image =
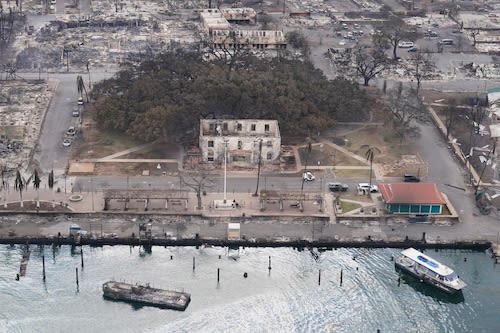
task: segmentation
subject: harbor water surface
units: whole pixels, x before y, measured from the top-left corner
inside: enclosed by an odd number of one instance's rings
[[[1,245],[0,253],[0,332],[356,332],[500,332],[500,266],[495,264],[488,253],[453,250],[425,251],[428,255],[452,267],[468,285],[462,294],[450,296],[405,275],[399,276],[391,259],[399,253],[399,249],[340,249],[323,251],[286,248],[229,248],[153,247],[150,254],[141,248],[121,246],[97,248],[83,247],[84,267],[81,267],[80,249],[63,246],[59,248],[31,246],[31,254],[25,277],[16,280],[25,245]],[[105,300],[102,295],[102,283],[112,279],[134,283],[148,283],[153,287],[191,292],[191,302],[184,312],[146,307],[137,307],[130,304]],[[46,281],[43,281],[42,252],[45,256]],[[76,267],[78,271],[78,287],[76,283]]]

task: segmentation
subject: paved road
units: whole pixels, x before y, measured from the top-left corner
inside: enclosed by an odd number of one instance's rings
[[[500,227],[495,213],[490,216],[482,216],[475,206],[474,197],[474,189],[467,185],[467,171],[455,158],[433,124],[419,124],[421,135],[415,142],[416,149],[427,164],[428,170],[428,175],[425,181],[434,182],[439,186],[441,190],[451,201],[461,218],[462,223],[455,226],[453,231],[464,235],[480,234],[486,237],[497,234]],[[436,81],[424,81],[423,87],[449,91],[483,91],[492,87],[500,87],[500,80],[484,80],[464,77],[463,73],[457,73],[453,79]],[[441,55],[437,63],[441,70],[445,71],[447,67],[452,68],[459,63],[473,60],[485,63],[491,63],[491,57],[486,55],[475,55],[450,53],[449,50]],[[330,64],[322,55],[325,51],[325,45],[312,42],[311,47],[311,60],[317,68],[321,69],[330,80],[336,76]],[[384,80],[374,78],[371,84],[382,87]],[[424,227],[411,226],[412,228],[425,231]],[[395,82],[388,82],[388,88],[392,86]]]
[[[40,136],[38,149],[34,156],[34,160],[38,162],[43,173],[48,173],[53,168],[56,174],[63,173],[67,165],[67,162],[70,155],[71,148],[63,147],[62,142],[64,136],[69,126],[73,126],[77,127],[79,124],[79,118],[72,116],[73,107],[77,107],[77,100],[79,96],[77,91],[76,82],[77,73],[44,73],[41,78],[48,78],[57,87],[54,93],[53,97],[46,114]],[[104,72],[96,72],[92,74],[94,80],[99,81],[105,78],[111,77],[114,73]],[[40,73],[19,73],[24,78],[29,79],[31,78],[38,80]]]

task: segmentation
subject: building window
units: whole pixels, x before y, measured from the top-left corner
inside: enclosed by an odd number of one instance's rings
[[[242,124],[240,123],[237,124],[237,129],[238,131],[242,131]]]
[[[228,123],[224,122],[226,123],[223,123],[223,131],[228,131]]]
[[[265,124],[265,132],[269,132],[270,128],[269,124]]]
[[[266,142],[266,146],[268,147],[272,147],[272,145],[273,145],[271,140],[269,140]]]
[[[267,160],[272,160],[272,154],[273,153],[269,152],[267,154]]]
[[[209,126],[209,132],[214,132],[215,128],[215,124],[214,123],[210,123]]]
[[[256,124],[251,124],[251,131],[256,131]]]
[[[242,141],[238,141],[238,149],[242,149]]]
[[[214,141],[213,140],[209,140],[208,143],[208,147],[214,147]]]
[[[208,156],[208,160],[207,158],[208,162],[213,162],[214,161],[214,157],[212,156]]]

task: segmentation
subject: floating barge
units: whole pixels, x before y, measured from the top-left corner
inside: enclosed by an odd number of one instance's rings
[[[104,297],[111,300],[128,302],[148,306],[152,306],[167,309],[171,309],[180,311],[184,311],[190,302],[190,294],[188,293],[153,288],[148,285],[137,285],[121,282],[113,281],[109,281],[103,284],[103,293]]]

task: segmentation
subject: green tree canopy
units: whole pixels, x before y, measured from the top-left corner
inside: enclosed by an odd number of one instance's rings
[[[368,119],[371,104],[367,95],[356,83],[342,78],[328,81],[320,70],[315,69],[310,63],[282,58],[262,59],[247,55],[236,60],[229,70],[234,72],[229,76],[227,63],[219,61],[203,61],[199,53],[179,49],[164,54],[137,67],[123,70],[113,78],[102,82],[94,87],[93,98],[96,102],[95,120],[100,128],[118,130],[144,141],[179,139],[196,136],[200,118],[278,119],[283,138],[307,136],[334,126],[337,121],[362,121]]]

